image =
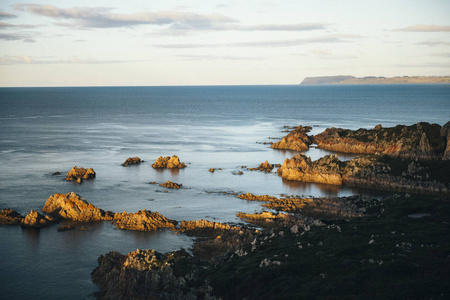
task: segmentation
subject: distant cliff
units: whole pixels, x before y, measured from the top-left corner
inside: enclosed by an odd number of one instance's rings
[[[317,85],[320,84],[409,84],[432,83],[450,83],[450,76],[429,76],[431,77],[423,76],[413,76],[393,77],[389,78],[385,77],[373,77],[371,76],[359,78],[352,76],[346,75],[348,76],[339,75],[341,76],[329,76],[311,77],[307,77],[300,83],[303,84]]]

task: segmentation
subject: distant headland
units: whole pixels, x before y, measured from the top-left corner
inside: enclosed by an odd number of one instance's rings
[[[358,77],[347,75],[341,75],[337,76],[327,76],[311,77],[307,77],[300,83],[303,84],[319,85],[334,84],[405,84],[440,83],[450,83],[450,76],[416,76],[382,77],[369,76],[365,77]]]

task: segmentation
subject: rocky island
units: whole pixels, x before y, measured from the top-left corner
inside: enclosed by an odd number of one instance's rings
[[[179,158],[175,155],[171,157],[168,156],[164,157],[160,156],[152,165],[152,167],[156,169],[161,168],[178,169],[185,168],[186,166],[184,162],[180,162]]]
[[[95,178],[96,174],[94,170],[91,168],[88,169],[84,168],[79,168],[75,165],[67,174],[64,180],[70,181],[75,180],[78,184],[82,183],[83,179],[90,179]]]

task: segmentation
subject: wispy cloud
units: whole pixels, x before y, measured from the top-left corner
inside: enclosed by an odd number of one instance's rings
[[[21,33],[0,33],[0,40],[13,41],[21,40],[25,42],[36,42],[31,34]]]
[[[38,15],[58,19],[64,19],[70,22],[58,23],[56,25],[77,28],[101,28],[122,27],[142,25],[170,25],[175,27],[188,28],[208,28],[212,27],[216,24],[223,23],[235,22],[235,20],[219,14],[201,14],[185,12],[171,11],[147,12],[139,12],[131,14],[122,14],[110,12],[114,9],[105,7],[86,7],[60,8],[50,5],[28,4],[17,4],[15,9],[32,13]]]
[[[342,54],[337,54],[331,50],[327,49],[315,49],[308,52],[307,55],[323,59],[337,60],[342,59],[349,59],[358,57],[356,55]]]
[[[41,25],[37,25],[21,24],[13,24],[2,22],[0,22],[0,29],[8,29],[25,28],[27,29],[39,27]]]
[[[179,57],[183,59],[196,61],[203,60],[262,60],[263,58],[251,56],[236,56],[226,55],[222,56],[212,55],[177,55],[177,57]]]
[[[137,12],[130,14],[113,13],[113,8],[103,7],[84,7],[62,8],[50,5],[30,4],[17,4],[14,9],[59,20],[66,20],[62,22],[55,22],[56,25],[65,27],[82,29],[89,28],[98,28],[129,27],[141,25],[151,25],[166,26],[172,31],[176,31],[183,32],[191,30],[216,30],[255,31],[305,31],[326,29],[327,23],[308,23],[286,24],[265,24],[249,25],[241,24],[235,19],[219,14],[202,14],[180,11]]]
[[[446,52],[448,53],[435,53],[431,54],[431,56],[440,57],[446,58],[450,58],[450,53]]]
[[[10,13],[9,13],[1,11],[0,12],[0,19],[15,18],[18,16]]]
[[[35,58],[26,55],[12,56],[4,55],[6,56],[0,57],[0,65],[27,64],[114,64],[121,63],[138,62],[141,60],[99,60],[88,58],[80,58],[76,56],[70,58],[64,59],[52,58],[54,57],[46,58]]]
[[[424,45],[432,47],[434,46],[438,46],[445,45],[443,46],[450,45],[450,42],[448,42],[440,40],[429,40],[421,42],[415,44],[420,45]]]
[[[450,26],[433,25],[419,24],[402,28],[394,29],[394,31],[414,32],[450,32]]]
[[[152,45],[153,47],[164,48],[200,48],[223,47],[290,47],[309,44],[318,43],[333,43],[348,42],[357,39],[362,38],[362,36],[350,34],[336,34],[334,35],[329,35],[313,38],[298,39],[278,40],[251,41],[247,42],[229,43],[205,43],[199,44],[195,43],[177,44],[164,44]]]

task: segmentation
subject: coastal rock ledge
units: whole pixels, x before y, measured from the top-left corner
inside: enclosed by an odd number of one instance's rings
[[[164,157],[160,156],[152,165],[152,167],[156,169],[159,168],[169,168],[176,169],[185,168],[186,166],[184,162],[180,162],[179,158],[175,155],[174,155],[171,157],[168,156]]]
[[[54,194],[48,198],[42,210],[42,211],[47,213],[56,218],[85,222],[105,220],[113,220],[114,214],[109,211],[105,212],[105,211],[87,202],[84,198],[73,192],[65,194]]]
[[[125,212],[121,213],[117,213],[114,215],[115,225],[117,228],[129,230],[144,231],[153,231],[162,228],[174,228],[177,222],[169,219],[157,212],[148,211],[144,209],[135,213],[129,213]]]

